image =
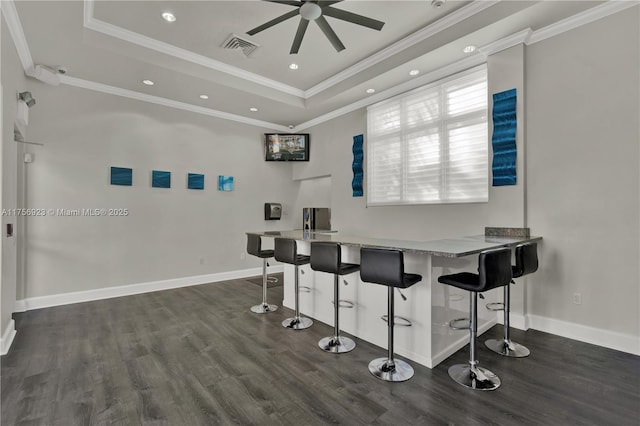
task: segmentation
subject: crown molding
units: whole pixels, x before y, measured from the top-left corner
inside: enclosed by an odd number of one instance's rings
[[[20,19],[13,0],[2,0],[0,3],[0,7],[9,31],[13,40],[18,55],[24,70],[26,71],[34,68],[34,64],[28,45]]]
[[[64,74],[61,78],[61,83],[67,85],[99,92],[118,96],[150,103],[195,113],[246,124],[286,132],[290,132],[289,128],[285,126],[229,113],[160,97],[146,94],[130,90],[95,82],[73,77]]]
[[[527,44],[533,32],[530,27],[519,32],[495,41],[491,43],[482,46],[477,49],[478,52],[486,56],[494,54],[520,44]]]
[[[93,17],[94,5],[94,0],[84,0],[84,23],[85,28],[98,32],[174,57],[246,80],[288,94],[303,98],[305,94],[303,90],[282,83],[245,70],[175,46],[143,35],[106,22],[97,19]]]
[[[586,10],[577,14],[564,19],[533,32],[527,44],[533,44],[558,35],[584,25],[606,17],[613,14],[627,9],[639,5],[640,1],[636,0],[612,0]]]
[[[459,9],[446,16],[379,51],[365,59],[351,66],[318,84],[308,89],[304,93],[305,99],[309,98],[320,93],[325,90],[391,57],[406,49],[431,37],[436,34],[449,28],[498,3],[501,0],[476,0],[469,4]]]

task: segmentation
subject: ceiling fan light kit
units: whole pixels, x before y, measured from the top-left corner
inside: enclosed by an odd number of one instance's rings
[[[379,31],[381,30],[385,23],[377,20],[354,13],[332,7],[333,4],[339,3],[344,0],[332,1],[315,0],[295,1],[263,0],[265,1],[287,5],[295,7],[296,9],[275,18],[247,32],[247,34],[252,36],[262,31],[272,27],[282,22],[299,15],[300,19],[298,27],[291,47],[290,54],[297,54],[301,45],[308,26],[310,21],[314,21],[338,53],[346,48],[325,18],[327,16]]]

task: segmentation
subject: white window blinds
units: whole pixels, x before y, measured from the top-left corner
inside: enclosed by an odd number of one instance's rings
[[[367,205],[380,205],[473,202],[488,202],[488,143],[487,120],[487,66],[480,66],[368,107],[367,168]]]

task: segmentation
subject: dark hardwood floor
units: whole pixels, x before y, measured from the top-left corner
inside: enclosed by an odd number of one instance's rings
[[[317,346],[318,339],[331,333],[331,327],[317,322],[308,331],[285,330],[279,323],[292,312],[281,307],[274,313],[259,316],[248,309],[261,299],[261,288],[243,279],[173,290],[32,311],[15,315],[18,333],[9,354],[1,358],[1,425],[233,425],[321,425],[325,424],[422,425],[457,424],[461,425],[582,424],[607,425],[638,425],[640,417],[640,357],[627,354],[531,330],[526,332],[513,330],[512,338],[530,348],[533,355],[524,359],[502,358],[478,344],[481,364],[499,374],[503,385],[495,392],[474,392],[452,382],[447,374],[448,366],[468,360],[466,347],[432,370],[412,362],[416,375],[408,382],[390,384],[374,378],[366,368],[371,359],[384,356],[384,350],[357,339],[357,348],[349,354],[335,355],[322,352]],[[270,301],[282,301],[282,286],[269,289]],[[502,328],[497,325],[478,340],[501,336]],[[380,333],[386,333],[385,324],[380,322]]]

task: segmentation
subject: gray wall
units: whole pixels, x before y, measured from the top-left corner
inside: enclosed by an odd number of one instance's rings
[[[490,188],[490,202],[485,204],[366,207],[364,198],[351,197],[352,136],[366,132],[366,110],[362,109],[309,129],[314,138],[311,157],[318,161],[294,166],[294,178],[301,179],[324,175],[332,176],[331,194],[333,222],[338,230],[350,233],[409,239],[430,239],[483,233],[485,226],[530,226],[533,234],[545,237],[540,246],[540,270],[513,289],[513,313],[531,315],[637,337],[640,333],[639,257],[639,132],[638,8],[634,8],[528,47],[515,47],[489,58],[489,93],[518,86],[519,106],[525,98],[526,114],[519,108],[518,186]],[[573,305],[572,298],[574,292],[582,293],[582,305]],[[552,323],[547,329],[564,326]]]
[[[53,87],[30,80],[30,88],[39,102],[32,112],[31,137],[44,143],[44,147],[30,147],[36,160],[27,167],[27,203],[30,207],[48,209],[129,208],[128,217],[35,217],[28,220],[25,298],[245,269],[261,265],[260,261],[251,256],[241,259],[246,243],[244,232],[252,230],[292,228],[288,219],[278,222],[264,222],[262,204],[266,201],[282,202],[290,210],[299,184],[291,180],[291,164],[263,161],[262,134],[268,130],[62,85]],[[109,166],[133,167],[133,187],[113,186],[109,184]],[[172,172],[172,189],[152,188],[150,182],[152,169]],[[187,172],[206,174],[205,191],[186,189]],[[232,175],[235,179],[235,192],[218,192],[217,175]]]
[[[11,37],[7,30],[6,25],[2,25],[1,50],[2,73],[1,74],[3,94],[2,123],[2,209],[12,209],[17,207],[16,180],[18,144],[14,142],[13,131],[17,108],[17,94],[26,89],[26,81]],[[1,305],[0,333],[5,332],[10,321],[16,298],[16,263],[17,249],[16,237],[8,238],[6,234],[6,223],[16,224],[16,217],[3,215],[0,234],[2,241]]]
[[[528,47],[526,60],[527,94],[528,217],[531,227],[545,238],[541,259],[541,270],[530,280],[530,310],[532,314],[640,336],[639,219],[640,63],[639,7],[637,7]],[[582,294],[582,305],[572,304],[573,292]]]

